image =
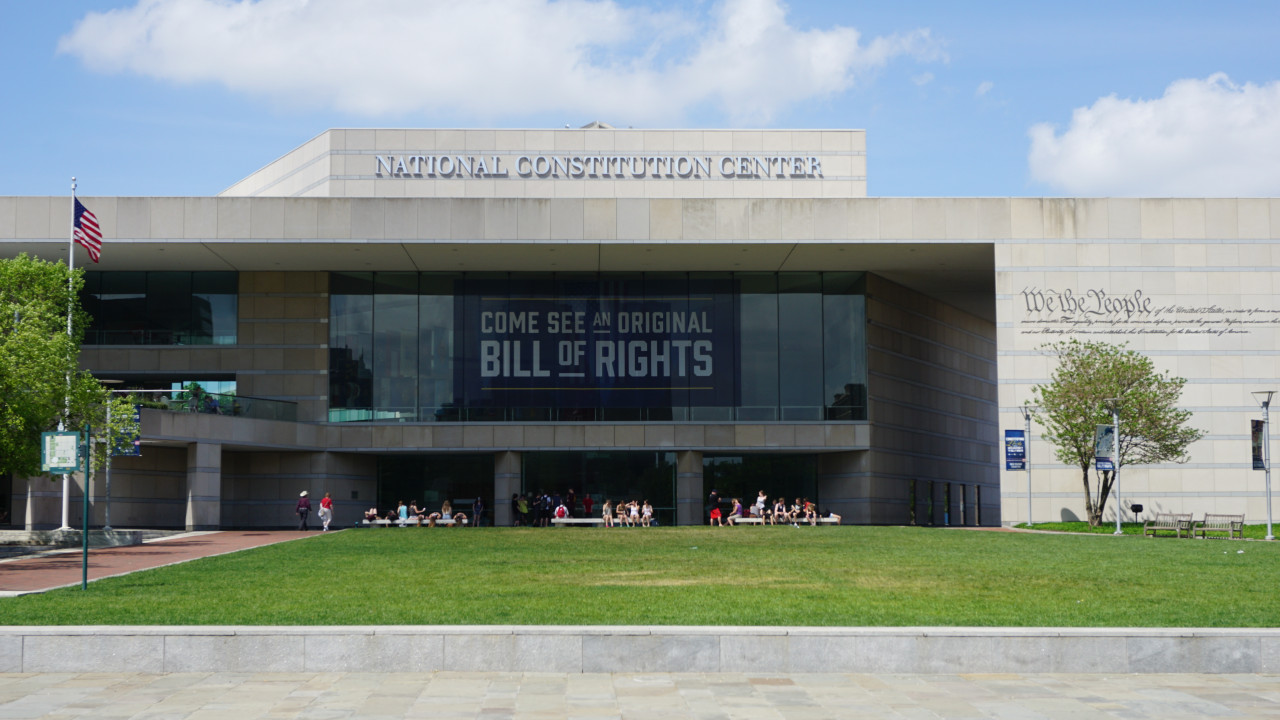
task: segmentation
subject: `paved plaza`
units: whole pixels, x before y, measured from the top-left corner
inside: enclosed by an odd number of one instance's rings
[[[714,720],[789,718],[1124,718],[1129,720],[1222,717],[1280,717],[1280,675],[1047,675],[687,674],[440,673],[380,673],[0,674],[0,718],[145,718],[149,719],[258,718],[482,718],[486,720],[560,718],[691,718]]]

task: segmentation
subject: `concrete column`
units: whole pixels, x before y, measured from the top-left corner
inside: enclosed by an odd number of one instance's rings
[[[215,530],[221,527],[222,448],[220,443],[197,442],[188,446],[187,459],[187,497],[185,526],[188,531],[197,530]]]
[[[61,478],[54,475],[55,481],[51,481],[46,477],[30,477],[26,479],[27,489],[24,513],[24,524],[26,531],[56,529],[60,524]]]
[[[676,525],[700,525],[704,522],[703,513],[703,506],[705,502],[703,495],[703,453],[699,451],[680,451],[677,455]]]
[[[493,523],[495,527],[503,527],[512,525],[514,509],[511,504],[511,495],[519,492],[522,484],[522,472],[521,453],[509,451],[495,453],[494,478]]]
[[[844,524],[866,524],[874,522],[886,522],[883,518],[873,517],[876,507],[872,503],[868,469],[869,451],[847,451],[845,452],[820,454],[818,465],[818,498],[821,512],[834,512],[840,515]]]

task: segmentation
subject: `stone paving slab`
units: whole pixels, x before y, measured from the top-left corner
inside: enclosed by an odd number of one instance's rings
[[[318,532],[278,531],[212,531],[190,533],[151,540],[138,545],[90,549],[88,577],[90,581],[241,550],[318,535]],[[82,552],[79,548],[47,552],[35,557],[25,557],[0,561],[0,597],[7,597],[80,584],[82,577]]]
[[[481,718],[487,720],[539,720],[543,718],[687,718],[701,720],[757,720],[825,718],[1125,718],[1129,720],[1219,717],[1280,718],[1280,675],[892,674],[625,673],[621,674],[517,673],[193,673],[157,674],[122,672],[93,674],[0,674],[0,718],[350,718]]]
[[[816,627],[800,628],[638,626],[353,626],[0,626],[0,672],[113,672],[121,668],[150,672],[495,672],[634,673],[644,672],[869,673],[1190,673],[1227,674],[1280,672],[1280,628],[1006,628],[996,627],[910,628]]]

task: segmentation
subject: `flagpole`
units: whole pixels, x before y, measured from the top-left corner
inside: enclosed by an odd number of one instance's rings
[[[76,189],[76,179],[73,175],[71,179],[71,224],[69,238],[68,267],[68,293],[67,334],[70,339],[72,333],[72,327],[73,299],[71,293],[73,286],[75,219]],[[60,529],[69,531],[69,513],[71,473],[63,474],[63,485]],[[65,374],[66,380],[66,390],[64,396],[64,413],[57,427],[60,432],[65,430],[66,422],[69,418],[71,374],[69,367]]]

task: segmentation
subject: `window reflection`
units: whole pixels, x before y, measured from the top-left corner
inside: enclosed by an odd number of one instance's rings
[[[866,377],[864,277],[862,273],[662,273],[331,273],[330,285],[330,419],[438,422],[650,422],[673,421],[744,422],[866,420]],[[697,316],[716,331],[713,376],[675,371],[682,366],[662,333],[628,334],[617,329],[591,329],[594,339],[644,353],[645,359],[627,355],[627,366],[586,362],[609,373],[582,380],[582,366],[566,365],[575,335],[535,335],[541,348],[539,369],[556,368],[543,382],[529,380],[531,341],[512,335],[501,361],[482,355],[481,340],[488,338],[490,356],[497,351],[493,331],[482,331],[477,320],[483,313],[538,314],[544,323],[551,311],[644,318],[646,314]],[[630,373],[645,366],[655,369],[643,381]],[[481,376],[503,367],[503,377]]]
[[[235,344],[237,340],[238,305],[238,274],[234,272],[86,272],[82,300],[92,319],[85,337],[86,344],[126,345],[182,345]]]

